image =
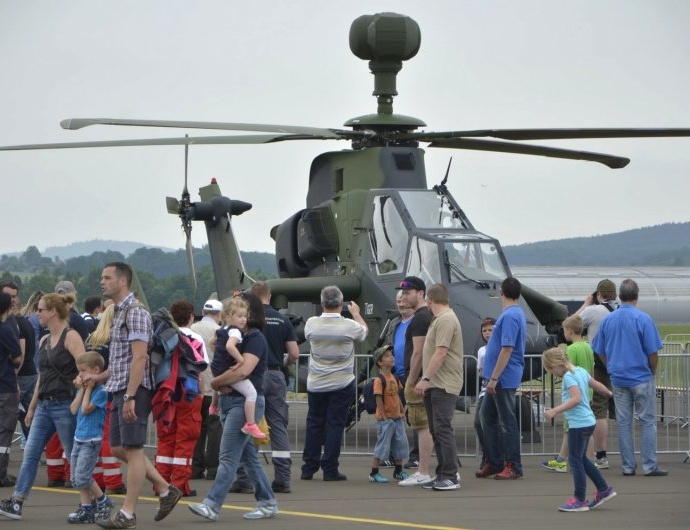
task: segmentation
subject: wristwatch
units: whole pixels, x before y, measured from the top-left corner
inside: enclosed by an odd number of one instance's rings
[[[123,402],[133,401],[135,398],[135,396],[131,396],[127,394],[124,394],[123,398]]]
[[[422,376],[422,380],[428,382],[430,381],[430,378],[426,376]]]

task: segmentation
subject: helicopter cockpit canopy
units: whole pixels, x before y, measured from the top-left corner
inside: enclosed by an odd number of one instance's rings
[[[403,273],[418,276],[430,283],[446,282],[453,283],[503,279],[510,275],[506,260],[497,240],[475,230],[451,197],[438,193],[434,190],[382,190],[374,195],[372,229],[370,233],[370,241],[379,276]]]

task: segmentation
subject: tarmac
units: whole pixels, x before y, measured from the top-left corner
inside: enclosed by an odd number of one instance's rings
[[[367,482],[372,458],[365,456],[342,456],[340,470],[348,476],[348,481],[323,483],[319,473],[310,481],[300,480],[300,455],[294,455],[292,490],[290,494],[277,494],[280,513],[274,520],[245,521],[241,515],[252,508],[255,502],[252,495],[229,494],[217,523],[212,523],[193,515],[186,506],[200,501],[211,486],[211,481],[193,480],[191,485],[199,493],[197,497],[182,499],[175,509],[164,521],[154,522],[153,517],[157,509],[157,499],[151,494],[141,497],[136,514],[138,528],[164,528],[189,530],[191,525],[240,525],[244,528],[300,530],[319,529],[375,529],[398,528],[439,530],[540,529],[579,530],[588,527],[598,530],[664,528],[690,528],[690,463],[684,463],[685,454],[659,454],[659,465],[669,471],[668,477],[621,476],[619,455],[610,455],[611,469],[601,471],[619,495],[603,506],[587,512],[565,513],[557,511],[557,507],[573,494],[571,474],[550,472],[539,467],[544,457],[530,456],[523,458],[524,478],[513,482],[474,478],[477,461],[473,458],[463,458],[461,470],[461,490],[439,491],[399,487],[392,479],[393,469],[383,469],[382,473],[392,481],[386,485]],[[24,503],[22,520],[14,521],[0,516],[0,528],[74,528],[65,519],[78,503],[78,491],[43,487],[47,481],[45,467],[41,467],[31,495]],[[10,456],[9,474],[18,474],[22,453],[15,445]],[[12,488],[0,488],[0,498],[11,496]],[[113,495],[116,505],[121,504],[122,496]],[[272,478],[272,467],[266,463],[266,472]],[[593,485],[588,483],[588,497],[592,496]],[[146,449],[151,458],[155,449]]]

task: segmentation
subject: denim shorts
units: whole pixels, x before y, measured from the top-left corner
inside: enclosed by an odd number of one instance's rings
[[[151,404],[154,392],[141,386],[139,386],[135,395],[135,413],[137,417],[136,421],[132,422],[125,421],[122,415],[122,411],[124,403],[123,398],[125,390],[114,392],[110,420],[110,443],[111,447],[121,447],[140,448],[144,446],[147,440],[147,435],[148,419],[151,412]]]
[[[71,470],[71,480],[73,488],[78,489],[84,489],[90,486],[93,481],[93,472],[100,454],[102,443],[102,439],[82,442],[74,439],[70,462]]]
[[[405,430],[404,420],[401,418],[396,419],[389,419],[377,421],[377,439],[373,456],[380,460],[387,460],[391,454],[395,461],[408,459],[409,453],[409,447]]]

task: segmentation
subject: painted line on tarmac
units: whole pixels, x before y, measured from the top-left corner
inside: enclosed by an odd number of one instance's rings
[[[462,527],[455,527],[387,520],[357,517],[332,515],[321,513],[281,510],[278,515],[281,516],[285,515],[297,517],[311,518],[353,523],[360,523],[374,525],[400,527],[424,530],[470,530]],[[72,494],[77,494],[78,490],[68,490],[59,488],[37,487],[33,487],[34,490]],[[247,511],[253,508],[250,506],[241,506],[224,504],[221,508],[236,511]],[[159,498],[155,497],[141,496],[139,500],[158,502]],[[199,503],[196,501],[188,501],[182,500],[177,503],[189,506],[189,505]],[[126,495],[112,494],[107,496],[124,498]]]

